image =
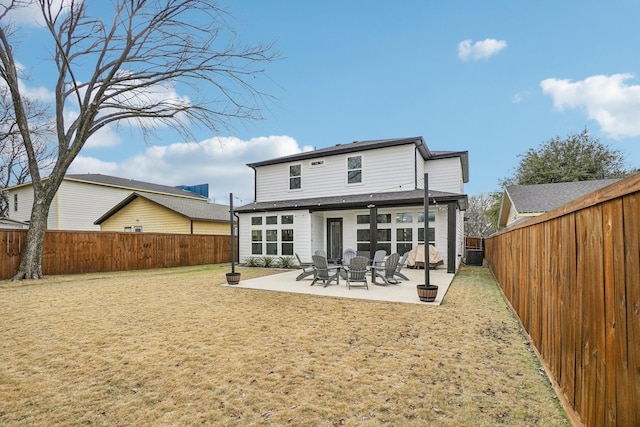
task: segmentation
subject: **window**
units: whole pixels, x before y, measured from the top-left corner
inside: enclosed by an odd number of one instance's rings
[[[396,213],[396,223],[412,223],[413,221],[413,214],[409,213]]]
[[[255,255],[261,255],[262,253],[262,230],[252,230],[252,254]]]
[[[413,232],[412,234],[413,228],[397,228],[396,232],[397,252],[402,255],[412,249],[412,242]]]
[[[266,249],[266,254],[269,255],[277,255],[277,245],[278,247],[277,240],[278,234],[277,230],[266,230],[266,242],[267,240]]]
[[[391,222],[391,214],[378,214],[377,217],[377,223],[380,224],[390,224]]]
[[[133,232],[142,232],[142,226],[134,226],[133,228]]]
[[[357,229],[356,231],[357,247],[356,245],[357,251],[370,251],[370,228],[364,229]]]
[[[430,216],[428,218],[429,222],[434,222],[435,220],[435,211],[429,211],[428,215]],[[420,212],[418,215],[418,222],[420,223],[424,223],[424,212]]]
[[[18,210],[18,194],[14,194],[14,212],[17,212]]]
[[[392,234],[391,229],[377,229],[377,244],[376,249],[378,250],[383,249],[387,251],[387,255],[391,253],[391,238]]]
[[[125,226],[123,230],[125,231],[123,232],[131,232],[133,231],[131,226]]]
[[[357,215],[357,224],[369,224],[370,222],[370,215]]]
[[[293,249],[293,229],[282,229],[281,232],[281,254],[284,256],[291,256],[294,254]]]
[[[294,222],[294,214],[285,213],[280,215],[276,215],[256,216],[251,218],[251,238],[252,242],[251,251],[251,255],[278,256],[294,256],[294,231],[292,225]]]
[[[427,232],[428,234],[428,243],[431,244],[435,244],[435,228],[429,227]],[[420,242],[424,242],[424,228],[418,228],[418,241]]]
[[[293,165],[289,166],[289,179],[290,189],[300,189],[301,187],[301,166],[302,165],[298,164],[297,165]]]
[[[294,216],[292,215],[282,215],[281,218],[281,224],[293,224],[293,220]]]
[[[348,184],[362,183],[362,157],[360,156],[347,157],[347,168]]]
[[[360,242],[369,242],[370,240],[370,229],[358,229],[357,232],[357,241]]]

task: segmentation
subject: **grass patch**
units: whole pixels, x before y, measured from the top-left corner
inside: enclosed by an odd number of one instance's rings
[[[570,425],[533,352],[529,348],[487,268],[462,267],[440,307],[311,296],[217,286],[224,282],[228,266],[217,265],[147,271],[50,277],[40,281],[0,282],[0,425],[228,425],[400,425],[549,426]],[[239,267],[244,279],[278,271]]]

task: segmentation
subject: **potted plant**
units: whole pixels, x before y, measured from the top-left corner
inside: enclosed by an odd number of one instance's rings
[[[429,284],[418,284],[417,287],[417,291],[420,301],[425,302],[434,302],[438,292],[438,286]]]
[[[233,271],[231,272],[226,273],[226,279],[228,284],[231,285],[235,285],[239,283],[241,277],[241,273]]]

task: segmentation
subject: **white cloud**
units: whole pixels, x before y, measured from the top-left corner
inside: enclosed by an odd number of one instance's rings
[[[254,172],[246,164],[310,150],[310,147],[300,147],[294,138],[287,136],[255,137],[247,141],[231,137],[212,138],[196,143],[176,143],[166,146],[151,146],[143,152],[118,163],[101,161],[95,158],[80,155],[73,161],[68,173],[100,173],[172,186],[183,185],[192,185],[208,183],[210,199],[218,203],[228,204],[230,191],[239,199],[233,202],[237,205],[253,202],[254,192]]]
[[[472,40],[464,40],[458,44],[458,57],[463,61],[487,59],[496,54],[507,47],[507,42],[503,40],[489,39],[473,43]]]
[[[598,75],[589,77],[581,81],[573,82],[568,79],[559,79],[551,78],[543,80],[540,84],[544,94],[552,96],[554,108],[559,111],[566,109],[584,109],[587,113],[588,117],[596,121],[607,136],[616,139],[640,136],[640,85],[626,85],[627,81],[635,77],[631,74],[615,74],[610,76]]]
[[[36,26],[42,26],[44,22],[42,15],[42,11],[39,9],[38,2],[31,2],[26,5],[22,5],[17,7],[8,14],[6,18],[17,24],[20,24]],[[56,11],[69,8],[71,0],[50,0],[51,4],[51,10]],[[4,12],[6,6],[7,6],[12,2],[9,0],[0,0],[0,4],[1,6],[0,11]]]

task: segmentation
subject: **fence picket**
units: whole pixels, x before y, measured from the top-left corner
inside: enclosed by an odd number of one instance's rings
[[[640,425],[640,411],[636,405],[640,400],[640,274],[640,173],[630,177],[545,214],[498,233],[485,241],[485,257],[504,294],[519,317],[573,420],[588,426],[617,426]]]
[[[43,248],[42,269],[45,275],[70,274],[118,271],[185,266],[230,262],[230,237],[217,235],[192,235],[145,233],[122,233],[71,231],[47,231]],[[16,274],[19,266],[22,248],[26,236],[27,230],[0,230],[0,239],[4,253],[0,260],[0,279],[9,279]]]

